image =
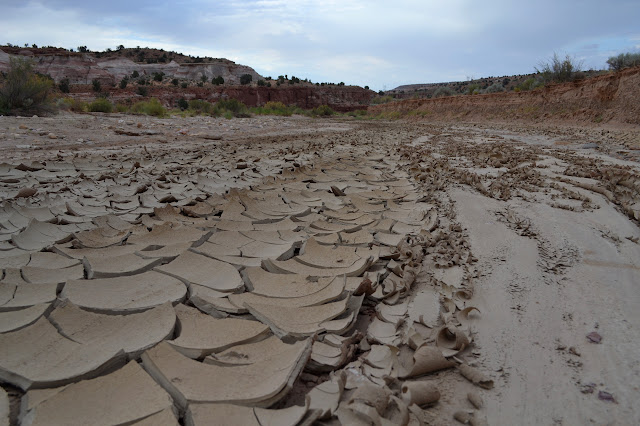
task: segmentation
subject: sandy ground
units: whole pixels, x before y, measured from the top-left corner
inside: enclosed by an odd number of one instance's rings
[[[640,172],[637,152],[620,149],[615,130],[476,125],[441,125],[270,117],[227,120],[198,117],[163,119],[127,116],[69,115],[46,118],[0,118],[0,153],[5,162],[38,160],[90,152],[123,156],[145,150],[179,151],[201,146],[271,144],[288,149],[303,149],[310,144],[385,144],[406,153],[402,166],[430,192],[451,223],[460,223],[477,260],[472,269],[474,294],[468,305],[477,307],[482,314],[474,326],[474,344],[462,355],[491,376],[496,384],[493,390],[482,390],[488,424],[640,424],[640,411],[635,407],[640,389],[640,254],[638,221],[630,217],[638,208],[638,189],[618,189],[602,172],[611,169],[637,177]],[[465,395],[475,387],[450,370],[433,375],[441,385],[442,400],[424,413],[432,424],[454,424],[453,412],[471,408]],[[449,282],[441,270],[426,264],[413,293],[428,285],[429,278]],[[576,181],[610,190],[613,198],[576,185]],[[595,330],[603,340],[592,344],[586,336]]]

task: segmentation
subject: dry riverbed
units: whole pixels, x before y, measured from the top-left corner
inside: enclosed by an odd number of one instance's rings
[[[261,117],[228,120],[203,117],[158,119],[144,116],[65,114],[56,117],[0,118],[0,270],[0,422],[47,423],[210,424],[213,418],[227,418],[238,424],[454,424],[639,424],[640,416],[634,408],[640,386],[640,228],[640,173],[635,130],[464,124],[430,124],[332,119]]]

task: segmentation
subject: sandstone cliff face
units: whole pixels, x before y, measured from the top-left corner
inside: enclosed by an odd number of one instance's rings
[[[418,119],[433,120],[468,120],[472,121],[485,120],[508,121],[514,120],[543,122],[552,121],[582,123],[586,122],[603,123],[640,124],[640,66],[619,72],[570,83],[551,85],[539,90],[516,93],[502,93],[466,96],[456,96],[433,99],[407,100],[369,107],[370,113],[374,114],[395,112]]]
[[[243,74],[251,74],[254,81],[262,78],[257,72],[250,67],[225,60],[220,60],[210,63],[176,63],[178,62],[148,64],[138,63],[126,58],[113,58],[99,59],[90,53],[83,54],[73,53],[57,53],[54,54],[28,55],[36,62],[36,70],[41,73],[50,75],[57,83],[67,77],[71,84],[90,84],[95,78],[104,84],[117,84],[124,76],[130,76],[135,70],[141,75],[151,75],[155,73],[164,72],[166,78],[174,78],[194,80],[199,80],[203,74],[209,79],[221,76],[229,83],[238,85]],[[0,50],[0,71],[6,71],[9,66],[10,55]]]

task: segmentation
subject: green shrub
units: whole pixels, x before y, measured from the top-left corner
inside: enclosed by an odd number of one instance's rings
[[[55,103],[57,108],[64,110],[69,110],[77,112],[81,112],[85,110],[86,103],[74,99],[70,97],[61,98],[57,99]]]
[[[375,105],[380,104],[384,104],[393,101],[393,97],[389,95],[383,96],[378,95],[371,100],[371,104]]]
[[[480,93],[480,86],[477,84],[471,84],[467,86],[467,94],[470,95]]]
[[[245,85],[250,83],[252,80],[252,75],[248,74],[244,74],[240,77],[240,81],[241,85]]]
[[[121,113],[125,113],[129,111],[129,106],[125,104],[119,103],[115,106],[116,111]]]
[[[199,114],[205,114],[210,115],[215,113],[214,105],[204,100],[198,99],[194,99],[187,102],[188,109],[193,111]]]
[[[257,85],[261,87],[266,86],[266,84],[264,80],[261,79],[257,81]]]
[[[504,92],[505,90],[504,86],[500,83],[495,83],[485,89],[485,93],[493,93]]]
[[[52,80],[43,76],[35,74],[33,70],[33,61],[22,58],[11,57],[8,71],[5,75],[0,75],[0,114],[12,114],[16,115],[25,114],[38,114],[52,112],[55,107],[49,95],[53,85]]]
[[[582,63],[577,62],[568,55],[567,54],[563,60],[555,52],[553,56],[549,61],[540,63],[539,67],[535,67],[536,72],[541,75],[543,82],[547,83],[550,82],[555,82],[559,83],[564,82],[573,81],[582,67]]]
[[[363,109],[359,110],[351,111],[352,115],[354,115],[357,117],[361,117],[366,116],[368,112],[367,111],[366,109]]]
[[[76,112],[83,112],[87,111],[88,107],[87,103],[80,100],[75,99],[71,99],[70,108],[71,111]]]
[[[208,77],[207,76],[203,74],[201,77],[201,81],[204,83],[206,83],[208,81]]]
[[[162,72],[156,72],[153,77],[154,81],[162,82],[163,81],[164,73]]]
[[[319,116],[324,117],[331,116],[335,114],[335,112],[333,109],[326,105],[321,105],[311,110],[311,115],[314,116]]]
[[[113,105],[106,98],[100,97],[91,102],[88,106],[88,111],[92,112],[96,112],[111,113],[113,110]]]
[[[270,115],[287,116],[291,116],[294,112],[294,107],[290,107],[281,102],[268,101],[264,106],[252,108],[251,112],[258,115]]]
[[[137,91],[138,94],[144,97],[147,97],[148,95],[148,88],[144,86],[138,86]]]
[[[609,70],[619,71],[623,69],[636,66],[640,66],[640,53],[622,53],[618,55],[610,57],[609,58],[606,63],[609,65]]]
[[[435,98],[450,96],[454,95],[455,93],[452,89],[446,86],[441,86],[439,87],[434,90],[432,97]]]
[[[162,105],[159,100],[155,98],[152,98],[148,101],[144,101],[136,102],[130,109],[132,113],[142,114],[154,116],[158,117],[162,117],[166,115],[166,109]]]
[[[367,110],[353,110],[355,111],[350,111],[345,114],[348,116],[349,116],[357,118],[361,118],[367,115]]]
[[[518,92],[523,91],[527,91],[535,89],[544,86],[544,82],[542,81],[542,77],[538,77],[534,78],[533,77],[526,80],[514,88],[514,91]]]
[[[119,86],[121,89],[125,89],[127,86],[129,81],[127,77],[124,77],[120,82]]]
[[[138,71],[133,71],[133,72],[131,76],[133,78],[138,78],[139,76],[140,75]]]
[[[180,98],[176,103],[178,108],[183,111],[189,108],[189,102],[187,102],[184,98]]]
[[[227,112],[236,117],[244,117],[248,116],[248,110],[245,104],[236,99],[227,99],[225,100],[220,100],[215,104],[214,115],[220,115],[227,116]]]
[[[212,79],[212,83],[215,85],[220,85],[224,84],[224,80],[222,76],[215,77],[217,78]]]
[[[181,88],[183,88],[183,89],[188,87],[188,83],[187,82],[183,82],[182,84],[181,82]]]
[[[93,79],[92,82],[92,87],[94,92],[101,92],[101,84],[99,80],[97,79]]]
[[[383,112],[379,114],[374,118],[378,119],[391,120],[396,120],[401,118],[401,116],[400,112],[396,111],[386,111],[388,112]]]
[[[173,86],[178,86],[179,82],[180,81],[176,78],[173,78],[171,82]]]
[[[68,78],[62,79],[58,86],[61,92],[64,93],[69,93],[70,91],[70,82]]]

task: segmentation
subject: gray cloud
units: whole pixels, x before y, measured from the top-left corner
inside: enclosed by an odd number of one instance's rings
[[[72,46],[85,45],[95,50],[118,45],[160,47],[190,54],[223,57],[254,67],[258,72],[267,75],[289,74],[317,81],[330,81],[390,88],[406,83],[444,81],[484,76],[531,72],[536,64],[556,52],[580,56],[588,66],[603,67],[608,53],[634,49],[638,45],[640,12],[636,1],[588,1],[547,0],[525,3],[497,0],[479,3],[466,0],[450,0],[444,3],[434,0],[361,1],[317,0],[282,1],[278,0],[222,1],[186,0],[174,2],[150,1],[126,1],[97,2],[53,0],[44,2],[4,0],[0,22],[6,42]]]

